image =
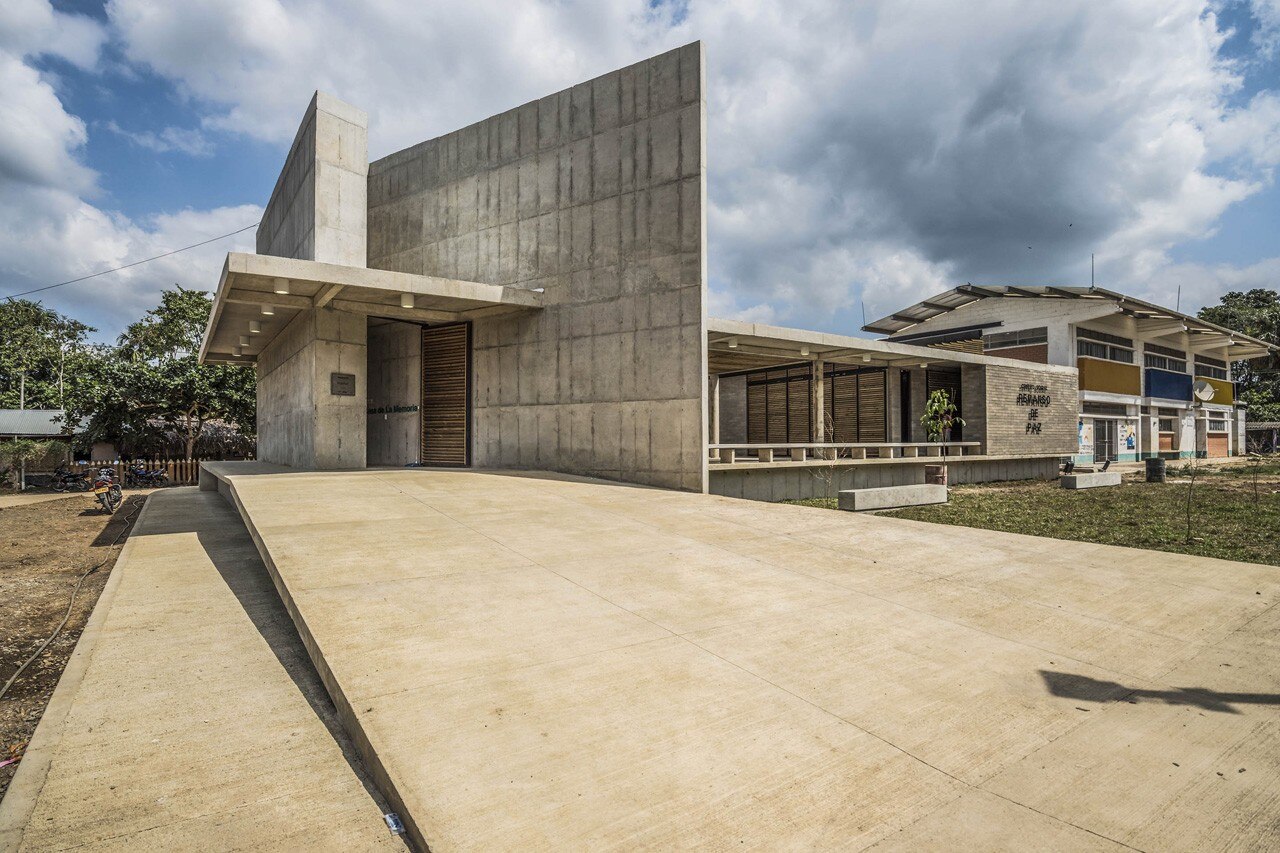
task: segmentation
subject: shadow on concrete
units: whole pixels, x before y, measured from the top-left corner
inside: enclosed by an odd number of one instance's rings
[[[372,779],[355,745],[342,725],[336,709],[246,529],[242,528],[233,536],[210,534],[196,530],[202,547],[256,628],[309,705],[334,739],[351,769],[383,814],[393,811]],[[234,511],[218,498],[219,510],[235,515]]]
[[[1205,710],[1231,714],[1242,713],[1233,706],[1239,704],[1280,705],[1280,694],[1268,693],[1232,693],[1189,687],[1166,690],[1150,690],[1127,687],[1116,682],[1105,681],[1074,674],[1040,670],[1040,674],[1051,694],[1059,697],[1089,702],[1126,701],[1133,703],[1152,701],[1173,705],[1197,706]]]
[[[191,515],[165,514],[149,517],[144,530],[133,532],[135,536],[195,533],[202,548],[255,627],[308,704],[338,745],[348,765],[383,814],[392,810],[374,782],[350,737],[342,725],[336,709],[239,515],[215,492],[209,492],[205,509]],[[207,513],[221,515],[220,519],[232,522],[234,527],[207,524]]]

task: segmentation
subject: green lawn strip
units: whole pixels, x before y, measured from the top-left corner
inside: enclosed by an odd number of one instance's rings
[[[1194,494],[1191,541],[1187,540],[1187,485],[1181,469],[1169,471],[1169,477],[1180,482],[1144,483],[1139,475],[1129,475],[1120,487],[1073,491],[1060,488],[1056,482],[1028,481],[952,487],[948,504],[903,509],[882,514],[908,519],[1080,541],[1176,552],[1239,561],[1280,565],[1280,466],[1272,464],[1269,472],[1259,472],[1258,501],[1254,502],[1252,470],[1243,465],[1232,471],[1197,469]],[[834,499],[813,499],[793,503],[835,509]]]

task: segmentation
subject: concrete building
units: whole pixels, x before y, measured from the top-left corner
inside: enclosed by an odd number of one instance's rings
[[[259,459],[300,468],[325,469],[420,465],[549,470],[685,490],[771,498],[821,493],[849,485],[922,482],[928,455],[951,454],[953,480],[1048,476],[1076,446],[1075,408],[1060,403],[1075,394],[1075,367],[708,319],[706,312],[706,201],[705,88],[702,46],[695,42],[369,163],[366,114],[319,92],[309,106],[264,214],[255,254],[228,254],[201,353],[205,361],[253,363],[258,371]],[[949,388],[967,423],[946,450],[928,443],[918,419],[928,391]]]
[[[1078,410],[1076,460],[1086,462],[1108,460],[1129,461],[1158,456],[1169,458],[1222,457],[1244,452],[1244,408],[1236,404],[1231,364],[1267,355],[1273,347],[1263,341],[1179,312],[1098,287],[984,286],[962,285],[866,325],[865,330],[888,334],[890,341],[998,356],[1037,363],[1078,368]]]

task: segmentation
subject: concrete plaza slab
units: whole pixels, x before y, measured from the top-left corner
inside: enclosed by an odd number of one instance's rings
[[[0,850],[160,850],[405,849],[387,830],[369,785],[357,775],[358,761],[238,516],[215,494],[180,487],[151,495],[120,557],[0,807]]]
[[[1257,849],[1280,835],[1280,571],[1267,567],[689,494],[552,475],[411,469],[292,473],[251,465],[216,465],[223,492],[238,506],[353,737],[418,841],[433,849],[863,849],[1027,849]]]

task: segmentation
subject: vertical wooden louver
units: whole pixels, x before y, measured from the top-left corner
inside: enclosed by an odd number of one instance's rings
[[[956,407],[957,416],[963,417],[963,402],[961,396],[961,373],[959,368],[929,368],[925,371],[926,385],[926,398],[939,389],[946,391],[949,399]],[[951,438],[954,441],[962,440],[962,427],[958,425],[952,429]]]
[[[423,328],[421,421],[422,425],[421,464],[432,466],[466,466],[470,464],[470,323]]]
[[[824,378],[825,405],[828,421],[828,434],[835,443],[887,442],[886,372],[882,369],[843,369],[829,368]]]
[[[756,371],[746,375],[747,443],[805,443],[811,441],[812,419],[811,379],[809,365],[804,365]]]

